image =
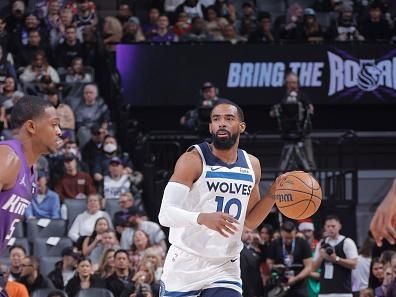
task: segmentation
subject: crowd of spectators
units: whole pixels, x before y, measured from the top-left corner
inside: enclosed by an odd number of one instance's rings
[[[102,17],[94,0],[54,0],[30,1],[10,0],[0,4],[0,127],[1,139],[10,139],[12,135],[9,118],[13,105],[26,94],[42,96],[52,103],[59,115],[63,134],[64,146],[58,153],[40,159],[37,165],[37,193],[26,213],[26,221],[40,219],[71,220],[65,201],[72,199],[85,200],[86,208],[69,225],[66,233],[73,243],[73,247],[66,248],[59,254],[62,258],[47,276],[40,273],[40,259],[28,253],[24,246],[14,245],[9,249],[9,266],[0,266],[8,281],[6,286],[12,296],[25,296],[40,288],[55,288],[66,291],[69,297],[75,296],[80,289],[91,287],[107,288],[116,296],[130,296],[138,289],[148,297],[158,295],[162,265],[167,249],[167,239],[161,227],[146,215],[142,186],[143,174],[133,165],[132,158],[120,146],[112,119],[111,98],[100,93],[104,88],[97,83],[103,61],[97,62],[105,51],[113,60],[116,43],[145,42],[160,43],[183,42],[211,42],[250,43],[348,41],[392,41],[395,34],[393,7],[389,1],[366,1],[312,0],[312,5],[304,7],[297,3],[291,3],[283,13],[264,10],[258,1],[198,0],[174,0],[152,1],[155,5],[140,13],[135,10],[134,1],[121,2],[115,15]],[[246,285],[253,280],[257,282],[245,289],[245,296],[262,296],[272,287],[271,267],[276,259],[275,248],[282,233],[293,234],[308,244],[302,243],[304,252],[302,260],[307,259],[307,245],[313,254],[317,243],[313,236],[313,230],[284,229],[274,233],[271,226],[265,225],[259,230],[247,230],[244,235],[245,248],[241,257],[249,260],[248,267],[242,267],[242,272],[250,276],[252,271],[258,277],[245,280]],[[372,260],[370,284],[368,280],[367,261],[371,256],[361,253],[357,262],[363,264],[359,278],[364,282],[352,282],[357,291],[364,290],[363,296],[372,296],[369,287],[376,291],[376,296],[393,296],[396,286],[391,276],[396,266],[396,257],[386,256]],[[107,207],[112,201],[118,201],[120,210],[111,215]],[[318,284],[312,271],[312,287]],[[249,261],[253,255],[254,265]]]

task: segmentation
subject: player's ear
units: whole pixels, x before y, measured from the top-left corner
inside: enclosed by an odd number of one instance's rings
[[[240,133],[243,133],[246,129],[246,123],[245,122],[241,122],[240,125]]]
[[[33,134],[35,134],[36,130],[37,130],[37,126],[35,122],[32,120],[27,120],[24,125],[25,125],[26,130],[30,133]]]

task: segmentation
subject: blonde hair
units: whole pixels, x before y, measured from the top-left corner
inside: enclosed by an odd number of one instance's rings
[[[110,248],[106,250],[105,251],[102,255],[99,262],[99,266],[97,272],[96,272],[101,278],[105,278],[112,274],[113,273],[113,269],[110,265],[109,267],[107,260],[108,254],[112,252],[115,253],[115,250],[111,248]]]

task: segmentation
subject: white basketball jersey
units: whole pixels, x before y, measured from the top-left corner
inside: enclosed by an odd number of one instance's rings
[[[225,163],[212,154],[207,142],[194,146],[200,154],[202,160],[203,168],[202,173],[198,180],[193,184],[187,198],[182,203],[181,208],[193,212],[208,213],[220,211],[233,215],[239,222],[238,231],[234,234],[227,238],[215,231],[210,229],[205,226],[191,226],[179,228],[170,228],[169,241],[177,247],[188,252],[202,257],[211,258],[238,257],[243,246],[241,239],[250,193],[255,183],[255,177],[249,157],[245,151],[238,149],[237,160],[235,163],[230,165]]]

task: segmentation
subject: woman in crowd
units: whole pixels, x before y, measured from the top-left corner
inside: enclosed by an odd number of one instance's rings
[[[68,70],[69,70],[68,74],[66,75],[65,80],[67,83],[77,83],[75,82],[82,83],[89,83],[93,82],[93,79],[90,73],[86,73],[84,69],[83,60],[81,57],[76,57],[72,59],[71,66],[70,66]]]
[[[101,210],[101,206],[102,198],[99,194],[90,194],[87,199],[87,210],[77,216],[72,225],[68,233],[68,237],[70,237],[80,251],[82,248],[82,243],[85,237],[89,236],[93,233],[96,221],[101,217],[106,218],[109,223],[111,229],[113,228],[109,214],[106,212]]]
[[[77,272],[75,276],[71,279],[70,279],[65,288],[65,290],[68,295],[68,297],[72,297],[76,296],[78,292],[82,289],[93,288],[106,288],[106,284],[104,280],[93,274],[91,260],[85,257],[83,257],[78,260],[77,268]]]
[[[133,236],[133,242],[131,246],[130,253],[130,257],[131,265],[132,269],[138,267],[143,257],[144,253],[146,249],[152,246],[149,239],[148,235],[142,230],[138,229],[139,230],[136,230]]]
[[[151,263],[153,267],[155,275],[155,280],[159,282],[163,271],[163,261],[162,256],[159,251],[159,250],[153,247],[148,247],[144,252],[142,260],[142,263]]]
[[[107,249],[103,254],[100,261],[98,270],[97,270],[96,274],[100,277],[104,279],[110,276],[114,271],[114,256],[115,250],[113,249]]]
[[[108,229],[109,231],[109,222],[106,218],[102,217],[97,219],[95,223],[94,230],[91,235],[85,238],[83,242],[82,248],[82,252],[84,256],[88,257],[97,245],[101,244],[103,239],[103,235]]]

